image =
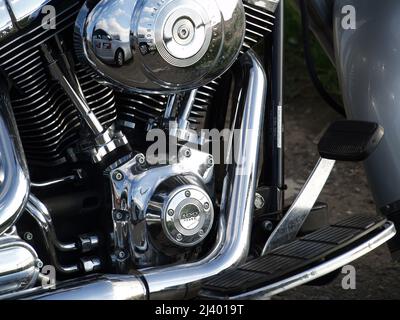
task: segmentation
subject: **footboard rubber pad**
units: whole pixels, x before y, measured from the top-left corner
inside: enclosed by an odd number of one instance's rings
[[[241,294],[275,282],[300,272],[307,268],[322,262],[326,258],[346,250],[354,244],[378,230],[388,221],[382,217],[354,216],[346,220],[316,231],[284,246],[278,248],[266,255],[255,259],[241,266],[237,269],[227,271],[209,279],[203,285],[204,290],[213,292],[224,295]]]

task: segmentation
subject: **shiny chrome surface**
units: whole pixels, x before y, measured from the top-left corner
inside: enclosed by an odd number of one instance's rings
[[[84,179],[84,171],[81,169],[76,169],[78,170],[74,170],[74,173],[70,175],[57,179],[47,181],[39,182],[35,182],[31,181],[31,187],[34,188],[49,188],[55,186],[61,185],[72,182],[76,182],[80,181]]]
[[[284,217],[272,233],[262,251],[263,256],[272,250],[295,239],[302,226],[306,220],[326,183],[335,165],[335,161],[321,158],[318,162],[312,173],[305,184],[297,197],[289,209]]]
[[[280,1],[281,0],[244,0],[248,3],[258,7],[265,10],[269,11],[273,13],[275,12]]]
[[[338,256],[330,260],[324,262],[310,269],[298,274],[262,288],[238,296],[230,297],[230,299],[265,299],[294,288],[310,282],[339,269],[344,266],[349,264],[354,261],[374,250],[388,241],[396,235],[396,230],[393,223],[389,222],[381,232],[367,241],[362,243],[353,249]]]
[[[71,83],[61,69],[46,45],[43,44],[41,47],[49,64],[48,67],[52,76],[57,80],[77,109],[81,117],[90,130],[95,139],[95,144],[91,152],[93,163],[98,163],[102,161],[105,156],[120,147],[128,145],[128,141],[122,132],[115,132],[113,125],[109,129],[104,128],[102,124],[88,104],[84,96],[83,91],[75,74],[73,74],[74,83]]]
[[[240,59],[239,77],[244,71],[245,78],[241,81],[235,96],[240,98],[234,122],[234,127],[241,127],[237,150],[239,159],[246,159],[246,162],[229,166],[224,185],[222,211],[220,216],[218,237],[215,245],[206,258],[194,263],[158,268],[145,269],[141,270],[142,278],[147,284],[148,292],[142,282],[136,276],[115,276],[85,281],[80,279],[78,284],[72,283],[68,289],[62,289],[38,295],[36,291],[27,292],[12,296],[12,298],[26,297],[27,298],[56,300],[77,299],[127,299],[131,298],[168,299],[187,298],[199,291],[201,280],[208,278],[244,262],[247,258],[253,218],[254,202],[257,181],[258,161],[258,152],[261,141],[259,133],[262,129],[266,102],[267,77],[260,62],[254,53],[250,51]],[[142,186],[151,188],[159,178],[155,173],[149,183]],[[133,163],[142,162],[136,157]],[[242,89],[248,94],[241,95]]]
[[[58,240],[51,216],[46,206],[37,198],[32,194],[30,194],[28,203],[26,209],[28,213],[32,216],[39,226],[43,236],[43,241],[52,263],[57,270],[58,271],[65,274],[69,274],[77,272],[83,269],[83,271],[88,272],[97,271],[101,265],[100,260],[96,257],[89,258],[85,257],[81,259],[81,264],[76,264],[65,266],[60,263],[57,256],[57,251],[64,252],[73,252],[78,251],[85,253],[92,251],[99,246],[99,240],[97,236],[92,234],[82,235],[78,237],[79,241],[73,242],[65,243]]]
[[[45,300],[146,300],[147,295],[145,286],[141,280],[135,276],[102,275],[78,279],[61,285],[54,292],[46,292],[43,290],[34,290],[6,297],[8,299],[22,299]]]
[[[36,18],[37,13],[40,12],[43,6],[51,0],[31,0],[27,1],[23,0],[0,0],[0,40],[14,33],[18,30],[24,27]]]
[[[5,87],[0,86],[0,236],[8,229],[13,226],[23,211],[28,199],[30,187],[29,175],[21,143],[11,107],[6,91]]]
[[[7,41],[2,41],[0,48],[0,65],[5,75],[12,83],[15,89],[11,93],[12,104],[27,159],[32,164],[41,166],[46,165],[61,165],[76,155],[70,153],[70,147],[79,143],[79,133],[81,121],[75,106],[58,83],[50,80],[51,75],[46,65],[46,61],[40,47],[43,41],[55,47],[54,41],[63,39],[65,30],[73,26],[82,2],[77,0],[69,1],[51,0],[56,9],[56,29],[45,29],[40,24],[41,19],[47,15],[39,12],[32,24],[17,32]],[[117,116],[114,92],[110,88],[103,86],[93,79],[93,71],[89,68],[78,63],[73,68],[77,76],[87,102],[105,129],[115,122]],[[38,1],[21,1],[27,6]]]
[[[178,184],[176,189],[167,195],[157,195],[157,199],[153,206],[154,209],[148,213],[148,219],[152,219],[151,224],[157,224],[161,223],[162,229],[168,240],[178,247],[184,247],[188,248],[196,246],[205,240],[209,234],[213,226],[214,218],[214,212],[213,203],[210,197],[202,187],[185,183],[183,184]]]
[[[138,154],[133,159],[111,171],[110,177],[113,200],[114,244],[117,268],[121,272],[126,272],[132,264],[144,267],[162,264],[163,256],[161,252],[154,247],[155,240],[151,241],[151,234],[150,229],[158,222],[162,222],[164,215],[152,215],[150,206],[153,197],[157,195],[157,188],[171,178],[190,174],[207,186],[212,180],[214,166],[209,164],[210,155],[199,151],[186,148],[181,148],[177,156],[167,165],[147,165],[144,155]],[[153,162],[150,158],[146,160]],[[159,233],[154,236],[159,237]],[[129,252],[125,251],[129,248]]]
[[[6,0],[0,0],[0,40],[1,40],[16,30],[14,26],[9,12],[7,7]]]
[[[245,16],[242,0],[167,0],[163,1],[153,0],[118,1],[103,0],[93,6],[88,1],[79,14],[76,25],[76,32],[79,36],[78,45],[82,47],[83,59],[97,71],[101,77],[111,84],[131,91],[167,93],[197,88],[208,83],[226,71],[235,61],[243,44],[245,31]],[[108,48],[119,47],[124,53],[123,63],[117,63]]]
[[[206,258],[198,262],[163,268],[149,269],[141,271],[148,285],[150,293],[150,299],[159,299],[163,298],[172,299],[187,298],[191,291],[196,291],[198,282],[244,262],[248,256],[249,244],[253,218],[255,190],[257,182],[258,160],[258,153],[261,141],[259,134],[262,130],[266,101],[267,79],[263,67],[254,53],[251,51],[240,59],[240,65],[246,77],[241,84],[246,95],[239,104],[234,126],[242,129],[238,138],[237,159],[246,159],[245,163],[231,165],[225,179],[224,187],[222,211],[219,224],[219,236],[216,245]]]
[[[40,261],[34,249],[26,243],[21,240],[18,236],[6,234],[0,237],[0,294],[4,294],[29,288],[35,285],[39,275],[39,271]]]
[[[58,240],[56,234],[52,220],[51,216],[46,207],[43,203],[32,194],[30,194],[28,203],[26,209],[29,213],[35,220],[38,224],[42,233],[45,247],[46,247],[46,250],[50,256],[51,261],[55,268],[59,271],[66,274],[74,273],[79,271],[79,266],[77,265],[64,266],[59,263],[57,255],[56,249],[65,252],[77,251],[79,249],[78,244],[74,242],[68,243],[63,243]]]
[[[43,6],[50,2],[50,0],[31,0],[27,1],[23,0],[3,0],[9,4],[9,9],[14,17],[17,25],[20,28],[25,26],[34,19],[35,19],[37,15],[41,10]]]

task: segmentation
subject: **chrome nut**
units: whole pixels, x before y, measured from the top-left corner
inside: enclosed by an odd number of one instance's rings
[[[92,251],[98,247],[99,245],[99,239],[97,235],[89,234],[85,235],[81,235],[79,236],[79,240],[81,248],[82,253],[86,253]]]
[[[81,262],[82,266],[84,272],[89,273],[99,271],[101,268],[101,262],[99,258],[95,257],[89,257],[91,258],[86,257],[85,258],[81,258]]]

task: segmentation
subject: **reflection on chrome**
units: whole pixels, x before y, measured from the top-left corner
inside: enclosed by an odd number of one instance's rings
[[[166,92],[187,90],[199,87],[206,84],[226,71],[236,59],[243,43],[245,30],[245,18],[242,0],[168,0],[164,1],[152,0],[118,1],[103,0],[94,6],[87,3],[82,9],[77,20],[76,29],[78,46],[82,47],[83,59],[102,75],[108,83],[136,92]]]

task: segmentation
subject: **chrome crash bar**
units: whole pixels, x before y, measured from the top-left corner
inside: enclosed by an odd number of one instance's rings
[[[201,286],[201,281],[244,262],[248,255],[253,216],[253,208],[256,185],[258,164],[258,153],[260,149],[262,128],[266,103],[267,77],[261,63],[253,52],[251,50],[240,59],[237,72],[239,79],[234,97],[238,100],[234,123],[234,129],[240,129],[236,144],[232,136],[231,148],[235,145],[237,155],[235,159],[244,159],[243,163],[230,165],[224,183],[223,201],[219,226],[219,232],[216,245],[207,257],[199,262],[169,267],[140,270],[140,276],[131,275],[109,276],[104,275],[94,278],[58,285],[57,290],[48,292],[38,292],[34,290],[29,294],[22,292],[17,294],[11,298],[20,298],[54,300],[81,299],[85,300],[112,299],[120,300],[137,299],[184,299],[196,295]]]

